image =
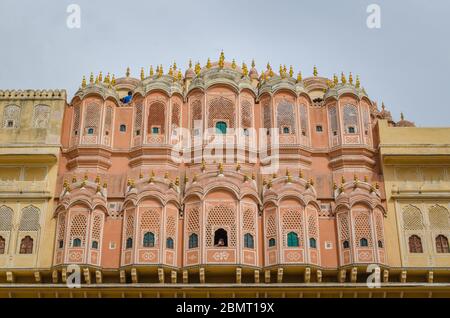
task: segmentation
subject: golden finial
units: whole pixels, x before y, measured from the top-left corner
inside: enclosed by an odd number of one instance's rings
[[[84,179],[81,183],[81,188],[84,188],[86,184],[86,182]]]
[[[177,64],[174,60],[173,66],[173,70],[176,71],[177,69]]]
[[[85,173],[84,178],[85,181],[88,180],[88,176],[87,173]]]
[[[283,72],[285,76],[287,73],[287,69],[286,65],[283,65]]]
[[[223,68],[225,64],[225,58],[223,50],[222,51],[220,55],[219,61],[218,63],[220,68]]]
[[[327,79],[326,82],[326,84],[328,88],[332,88],[333,86],[333,82],[332,81]]]
[[[91,71],[90,78],[90,84],[93,84],[94,82],[94,76],[92,72]]]
[[[66,188],[68,187],[68,183],[67,179],[64,179],[63,187]]]
[[[273,77],[274,75],[273,69],[271,68],[270,67],[269,73],[269,77]]]
[[[106,84],[110,84],[110,73],[108,72],[104,80],[105,85]]]
[[[292,183],[292,178],[290,174],[288,175],[287,176],[287,183]]]
[[[168,73],[169,76],[173,77],[174,74],[172,66],[170,66]]]
[[[309,182],[313,187],[314,185],[314,181],[311,177]]]
[[[148,75],[153,76],[154,74],[154,70],[152,64],[150,67],[150,74]]]
[[[154,178],[155,177],[151,176],[148,181],[148,183],[153,183],[154,182]]]
[[[164,175],[164,178],[167,179],[169,178],[169,173],[166,171]]]
[[[236,166],[236,171],[240,171],[241,167],[242,166],[238,163]]]
[[[273,173],[272,176],[272,178],[275,178],[273,179],[277,178],[277,174],[275,173]]]
[[[81,87],[84,88],[86,87],[86,80],[85,76],[83,76],[82,81]]]
[[[158,77],[162,77],[163,75],[163,67],[161,64],[159,67],[158,73]]]
[[[248,181],[248,176],[246,175],[244,175],[244,182]]]
[[[290,173],[288,169],[286,167],[286,170],[285,175],[288,176],[290,175]]]
[[[156,70],[156,74],[159,74],[159,65],[157,65]]]
[[[97,76],[95,80],[95,84],[98,84],[99,82],[99,77]]]
[[[204,159],[202,159],[201,167],[201,171],[204,172],[206,168],[206,164]]]
[[[145,76],[144,69],[142,66],[140,76],[141,80],[144,80]]]
[[[206,66],[208,69],[211,68],[212,65],[211,64],[210,58],[208,58]]]
[[[294,73],[293,67],[291,64],[289,71],[289,77],[293,77]]]
[[[254,180],[256,179],[255,173],[252,173],[251,175],[251,179]]]
[[[184,178],[184,183],[188,183],[189,182],[189,178],[186,174]]]
[[[338,188],[336,182],[334,182],[333,185],[333,190],[336,190]]]
[[[99,83],[103,82],[103,78],[102,71],[100,71],[98,78]]]
[[[189,68],[192,68],[192,61],[190,58],[189,62],[188,66],[189,64]]]
[[[379,184],[377,183],[376,182],[375,187],[378,191],[379,187]]]
[[[100,177],[98,174],[95,179],[95,183],[98,183],[96,184],[100,183]]]
[[[255,61],[256,60],[252,59],[252,65],[251,63],[252,68],[255,68],[256,64],[255,65]]]
[[[358,178],[356,174],[354,174],[354,178],[353,176],[354,181],[358,181]]]
[[[264,177],[262,182],[263,186],[265,186],[267,183],[267,181]]]
[[[116,85],[116,81],[114,73],[112,76],[111,85],[114,86]]]
[[[302,76],[301,71],[299,71],[297,77],[297,82],[301,82],[302,80]]]
[[[280,63],[279,69],[279,73],[280,77],[283,77],[283,68],[281,64]]]
[[[404,116],[403,112],[401,112],[400,117],[402,121],[404,120]]]
[[[143,177],[143,175],[141,171],[139,174],[139,179],[142,179]]]
[[[179,186],[180,182],[179,177],[176,177],[175,181],[175,185],[178,186]]]
[[[242,67],[243,76],[248,76],[248,69],[246,64],[244,63],[243,62]]]
[[[182,74],[181,70],[178,70],[178,74],[177,77],[179,81],[181,81],[183,77]]]
[[[356,88],[360,88],[360,79],[358,75],[356,77]]]
[[[76,176],[73,176],[72,179],[72,183],[76,183],[77,181],[77,180]]]
[[[218,166],[219,172],[219,174],[223,174],[223,164],[221,163],[220,162]]]
[[[268,62],[266,66],[268,71],[269,70],[271,69],[271,66],[269,62]]]
[[[269,180],[267,186],[267,187],[269,190],[272,186],[272,180]]]
[[[199,75],[201,71],[201,67],[199,62],[197,62],[195,66],[195,72],[197,76]]]
[[[301,180],[303,177],[303,173],[301,169],[300,168],[298,176]]]
[[[341,80],[342,84],[346,84],[347,82],[346,78],[344,73],[342,71],[341,76]]]
[[[126,77],[129,77],[130,75],[130,67],[127,67],[126,72]]]
[[[107,188],[107,184],[105,181],[103,184],[103,188],[106,189]]]
[[[351,72],[350,71],[349,78],[349,82],[352,86],[353,84],[353,76]]]
[[[197,175],[195,174],[194,173],[193,180],[191,181],[196,182],[197,180]]]
[[[335,73],[333,76],[333,80],[334,86],[338,85],[339,81],[338,82],[338,77]]]
[[[344,176],[342,176],[341,178],[341,182],[343,185],[346,181]]]
[[[313,70],[313,74],[315,77],[318,76],[318,71],[316,66],[314,66]]]
[[[236,63],[234,58],[232,61],[232,66],[231,64],[232,69],[235,69],[236,67]]]
[[[364,176],[364,182],[368,183],[366,182],[368,182],[368,177],[366,176]]]

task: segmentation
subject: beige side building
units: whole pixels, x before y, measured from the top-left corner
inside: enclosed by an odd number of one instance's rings
[[[66,92],[62,90],[26,90],[22,91],[0,91],[0,114],[1,118],[0,151],[0,267],[7,275],[1,275],[1,281],[20,282],[21,276],[34,272],[37,281],[40,276],[39,272],[49,271],[52,263],[53,249],[53,243],[55,235],[55,226],[53,201],[60,148],[60,137],[63,113],[66,102]]]
[[[400,267],[410,275],[419,275],[439,279],[441,273],[448,272],[450,259],[448,240],[450,236],[450,128],[389,127],[387,121],[379,121],[380,149],[386,193],[387,208],[389,212],[385,223],[386,237],[390,238],[388,248],[388,257],[393,267]]]

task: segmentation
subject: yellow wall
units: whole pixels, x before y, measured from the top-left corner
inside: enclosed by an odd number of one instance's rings
[[[6,241],[6,249],[4,254],[0,254],[0,268],[5,269],[11,268],[28,270],[50,268],[52,263],[55,232],[55,221],[53,217],[53,201],[56,184],[60,146],[60,137],[63,111],[66,101],[66,91],[30,91],[0,91],[0,209],[7,207],[12,209],[12,227],[8,231],[8,226],[3,224],[0,234]],[[31,229],[24,221],[20,227],[24,209],[28,207],[39,210],[38,230]],[[5,114],[5,108],[10,105],[16,105],[20,107],[20,114],[14,118],[19,121],[9,128],[7,121],[12,117]],[[33,252],[29,254],[19,254],[21,239],[28,235],[33,238]],[[35,111],[35,105],[48,105],[49,116]]]
[[[386,121],[382,120],[379,124],[380,140],[380,153],[382,161],[388,208],[388,215],[386,225],[386,237],[390,238],[388,243],[388,258],[391,266],[414,267],[448,267],[450,263],[450,254],[437,253],[435,241],[436,236],[441,234],[450,239],[450,221],[449,217],[450,205],[450,128],[441,128],[389,127]],[[422,239],[423,253],[409,253],[408,238],[412,235],[417,235]],[[420,215],[423,221],[408,225],[405,219],[405,213]],[[443,215],[442,219],[438,220],[435,215]]]

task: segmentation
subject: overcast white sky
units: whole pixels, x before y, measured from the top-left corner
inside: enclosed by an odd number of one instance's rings
[[[403,111],[407,119],[415,121],[418,126],[450,126],[450,100],[445,94],[450,91],[450,0],[349,0],[343,1],[327,0],[279,0],[275,1],[237,0],[123,1],[63,0],[0,0],[0,89],[57,88],[67,89],[70,99],[80,84],[82,76],[101,71],[123,76],[127,66],[131,66],[132,74],[139,78],[140,67],[144,66],[147,74],[150,65],[163,64],[166,71],[174,59],[184,71],[190,58],[204,64],[209,56],[215,60],[223,48],[228,61],[235,57],[237,62],[256,60],[258,70],[263,69],[269,60],[276,71],[280,63],[294,66],[295,70],[301,69],[305,77],[311,75],[313,66],[317,65],[320,75],[329,76],[342,71],[360,74],[362,84],[372,99],[384,102],[395,118]],[[377,3],[381,8],[381,29],[369,29],[366,24],[368,4]],[[66,24],[68,5],[74,3],[81,6],[81,29],[69,29]]]

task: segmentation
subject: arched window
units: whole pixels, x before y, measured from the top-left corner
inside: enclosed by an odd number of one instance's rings
[[[130,236],[126,241],[126,249],[131,249],[133,246],[133,240]]]
[[[346,132],[350,134],[353,134],[357,132],[358,122],[358,111],[356,107],[357,106],[352,105],[348,104],[350,105],[345,105],[343,109],[344,125]]]
[[[378,246],[379,248],[383,248],[383,242],[380,240],[378,240]]]
[[[346,249],[350,248],[350,246],[349,241],[345,240],[343,243],[343,248]]]
[[[20,115],[21,109],[19,106],[15,105],[9,105],[4,108],[3,117],[3,128],[19,128],[20,124]]]
[[[220,121],[216,123],[216,133],[221,134],[226,134],[227,130],[227,124],[225,122],[221,121]]]
[[[144,235],[143,242],[143,246],[146,247],[154,247],[155,245],[155,237],[153,233],[151,232],[146,232]]]
[[[449,249],[449,245],[447,237],[443,235],[438,235],[436,238],[436,252],[439,253],[450,253]]]
[[[174,247],[174,243],[173,239],[169,237],[168,239],[167,237],[166,244],[166,248],[171,249],[175,248]]]
[[[37,105],[34,107],[33,122],[33,127],[36,128],[47,128],[50,117],[50,107],[46,105]]]
[[[288,247],[298,247],[299,245],[299,241],[298,234],[294,232],[289,232],[287,236],[287,243]]]
[[[361,238],[360,241],[360,246],[363,247],[367,247],[368,245],[368,240],[365,238]]]
[[[20,249],[20,254],[32,254],[33,252],[33,239],[29,236],[24,236],[26,237],[21,240]]]
[[[315,248],[313,249],[317,248],[317,242],[315,238],[310,238],[309,241],[310,248]]]
[[[98,249],[98,241],[92,241],[92,249]]]
[[[81,239],[77,238],[75,238],[72,243],[72,247],[81,247],[82,242]]]
[[[273,247],[276,246],[276,240],[274,238],[270,238],[269,241],[269,247]]]
[[[156,134],[164,134],[165,132],[165,118],[166,120],[165,111],[165,106],[164,104],[159,102],[155,102],[150,105],[148,119],[148,127],[149,133]],[[153,129],[157,127],[157,132]]]
[[[412,253],[423,253],[423,249],[421,239],[420,237],[416,235],[411,235],[413,236],[410,236],[408,241],[409,245],[409,252]]]
[[[199,247],[198,246],[198,235],[194,233],[189,236],[189,247],[190,249],[195,248]]]
[[[244,236],[244,246],[245,248],[249,248],[253,249],[254,247],[254,240],[253,236],[249,233],[246,233]]]
[[[119,128],[120,132],[126,132],[126,125],[125,124],[121,124]]]
[[[220,228],[214,232],[214,245],[217,247],[224,247],[228,246],[227,231],[221,228]]]
[[[4,254],[5,252],[6,243],[4,238],[1,235],[0,238],[0,254]]]

